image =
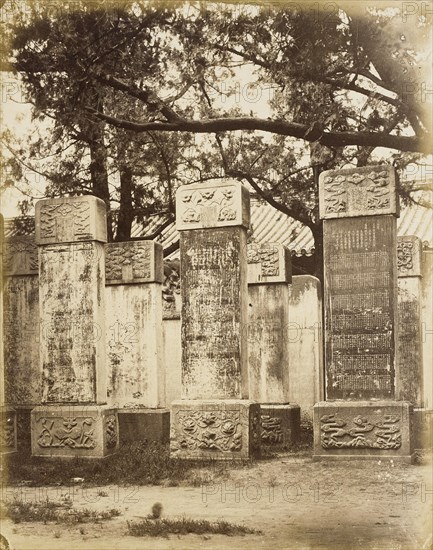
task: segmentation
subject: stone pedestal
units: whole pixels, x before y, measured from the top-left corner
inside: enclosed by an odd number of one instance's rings
[[[87,405],[89,406],[72,405],[70,406],[41,406],[33,408],[31,421],[32,439],[32,456],[67,458],[102,458],[116,451],[119,444],[117,410],[106,406]]]
[[[245,458],[259,454],[259,406],[248,400],[248,363],[246,329],[248,300],[246,246],[246,231],[249,224],[249,194],[238,181],[226,180],[184,186],[178,189],[176,199],[176,221],[180,234],[181,282],[182,400],[172,403],[171,426],[171,454],[183,458]]]
[[[261,404],[261,441],[262,445],[272,451],[281,451],[288,450],[299,442],[300,434],[300,409],[299,405],[293,404]]]
[[[118,409],[119,430],[120,444],[124,444],[131,443],[135,441],[143,441],[164,443],[168,443],[170,439],[170,411],[167,409]]]
[[[262,412],[262,445],[277,450],[288,449],[295,441],[300,432],[300,414],[298,405],[289,405],[290,370],[289,359],[289,284],[291,280],[291,266],[289,249],[281,245],[270,243],[250,243],[248,247],[248,285],[249,301],[248,334],[249,382],[250,398],[260,403]]]
[[[317,403],[314,408],[315,431],[314,436],[314,459],[339,459],[346,458],[360,459],[365,458],[377,460],[381,458],[411,462],[413,453],[412,431],[413,415],[413,407],[409,402],[387,401],[364,401],[352,402],[332,401]]]
[[[180,400],[172,403],[171,416],[170,450],[173,457],[189,459],[217,459],[221,460],[246,459],[260,456],[260,405],[248,400],[221,400],[217,401],[195,400]]]
[[[315,436],[314,457],[321,456],[358,457],[399,456],[409,461],[411,454],[411,405],[403,401],[398,402],[401,380],[396,363],[397,331],[397,260],[396,217],[398,213],[398,199],[396,191],[396,175],[391,167],[381,165],[345,170],[327,171],[320,174],[320,213],[323,221],[324,239],[325,350],[326,396],[328,402],[315,405]]]
[[[94,196],[77,197],[39,201],[36,205],[36,241],[39,247],[39,287],[41,332],[40,351],[40,362],[42,373],[42,402],[45,406],[32,409],[32,453],[38,456],[80,456],[87,457],[103,456],[117,449],[117,431],[107,444],[108,434],[118,429],[116,411],[96,406],[107,404],[107,379],[105,355],[105,337],[104,306],[105,270],[104,243],[106,239],[106,227],[105,204]],[[72,409],[66,417],[60,411],[65,407]]]

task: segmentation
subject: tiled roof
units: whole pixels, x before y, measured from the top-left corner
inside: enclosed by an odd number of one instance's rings
[[[292,255],[301,256],[311,256],[314,251],[314,240],[310,229],[302,224],[277,210],[267,203],[253,196],[251,203],[251,213],[252,239],[256,242],[282,243],[292,251]],[[432,209],[421,204],[402,207],[398,223],[398,236],[417,235],[422,241],[425,248],[433,249],[433,238]],[[130,236],[137,238],[141,237],[145,238],[152,234],[167,221],[166,215],[155,215],[150,217],[144,222],[134,222]],[[5,220],[5,237],[30,234],[34,232],[34,218],[21,218],[18,228],[12,219]],[[178,240],[179,236],[173,222],[161,232],[157,239],[165,249]],[[429,194],[423,190],[420,202],[430,200]],[[179,252],[175,251],[167,259],[178,259]]]

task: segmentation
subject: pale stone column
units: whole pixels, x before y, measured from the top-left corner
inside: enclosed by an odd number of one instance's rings
[[[183,186],[178,190],[176,198],[176,221],[180,236],[181,277],[182,369],[182,400],[172,403],[171,428],[171,454],[183,458],[241,458],[257,455],[260,449],[260,406],[248,400],[248,359],[246,331],[248,308],[246,232],[249,225],[249,193],[238,181],[226,180]]]
[[[17,440],[18,450],[30,450],[30,414],[33,407],[41,404],[41,374],[39,366],[39,338],[40,334],[39,319],[38,251],[34,235],[8,238],[5,244],[4,268],[5,274],[4,311],[4,346],[5,368],[5,385],[8,402],[15,408],[17,419]]]
[[[301,411],[301,421],[311,423],[313,419],[313,408],[315,403],[323,400],[324,394],[323,351],[322,310],[323,311],[321,283],[316,277],[309,275],[294,275],[289,290],[289,320],[288,341],[290,373],[289,396],[289,401],[299,404]]]
[[[107,406],[107,379],[105,355],[104,291],[105,281],[104,243],[106,239],[106,215],[104,202],[91,195],[69,198],[41,200],[36,205],[36,241],[39,247],[39,287],[41,331],[40,356],[42,375],[42,400],[44,405],[32,410],[32,455],[99,457],[114,452],[118,445],[117,412]]]
[[[106,326],[107,330],[106,351],[108,370],[108,394],[110,404],[118,409],[121,438],[123,442],[140,439],[169,441],[169,410],[165,408],[165,374],[163,362],[162,295],[163,269],[163,252],[162,245],[153,241],[113,242],[105,245],[106,301]]]
[[[404,236],[397,239],[398,291],[398,369],[399,377],[398,398],[409,401],[417,408],[423,407],[423,380],[422,347],[421,304],[421,266],[422,244],[420,239],[415,236]]]
[[[7,395],[5,393],[5,374],[4,351],[3,341],[4,321],[3,308],[4,278],[3,268],[4,254],[4,219],[0,213],[0,454],[7,454],[17,451],[17,445],[16,413],[13,408],[6,404]]]
[[[400,382],[396,365],[397,321],[397,265],[396,218],[399,212],[395,170],[391,167],[381,165],[323,172],[319,179],[320,201],[320,214],[323,220],[324,247],[325,341],[326,402],[315,404],[315,433],[314,458],[381,457],[396,458],[410,461],[412,457],[412,444],[410,427],[413,413],[412,405],[405,401],[395,401]]]
[[[248,248],[248,282],[249,304],[248,331],[249,380],[250,398],[260,403],[261,411],[261,444],[274,450],[289,448],[298,441],[300,430],[300,406],[294,403],[289,403],[290,372],[289,357],[289,284],[291,280],[291,261],[289,249],[281,245],[269,243],[249,243]]]

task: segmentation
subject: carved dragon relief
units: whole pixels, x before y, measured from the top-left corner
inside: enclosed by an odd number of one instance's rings
[[[118,280],[122,279],[123,272],[123,268],[129,266],[133,279],[150,279],[151,275],[151,264],[152,254],[148,243],[120,243],[122,244],[108,246],[105,248],[106,252],[105,266],[106,276],[106,280]]]
[[[349,208],[348,199],[348,192],[350,188],[362,190],[367,196],[366,206],[367,210],[378,210],[391,208],[391,193],[389,175],[388,170],[373,170],[369,173],[355,172],[349,175],[343,175],[325,176],[324,181],[325,214],[346,212]]]
[[[223,188],[204,190],[195,190],[184,193],[181,199],[185,206],[185,210],[182,215],[182,221],[185,223],[200,223],[203,217],[204,211],[212,207],[218,210],[217,221],[228,221],[236,219],[236,211],[233,207],[234,187],[230,186]]]
[[[75,237],[89,235],[90,229],[90,204],[86,201],[78,201],[58,204],[47,204],[42,206],[40,216],[40,229],[42,238],[58,238],[58,220],[72,224]]]
[[[279,252],[277,247],[258,247],[254,245],[249,245],[247,251],[247,262],[251,264],[261,263],[261,276],[279,276]]]
[[[385,415],[383,419],[375,422],[371,421],[360,415],[356,416],[352,421],[352,425],[346,420],[340,418],[335,414],[330,415],[325,415],[321,417],[321,444],[324,449],[339,448],[349,448],[353,447],[362,448],[387,449],[397,449],[401,446],[400,417],[393,415]]]
[[[400,240],[397,245],[397,267],[400,272],[408,272],[412,270],[414,266],[414,242],[410,241],[406,241]]]

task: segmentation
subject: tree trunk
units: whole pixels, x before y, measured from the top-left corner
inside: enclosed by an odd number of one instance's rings
[[[133,220],[134,216],[132,202],[132,194],[133,180],[132,171],[128,166],[124,165],[120,167],[120,204],[118,218],[117,222],[116,241],[126,241],[130,239]]]

